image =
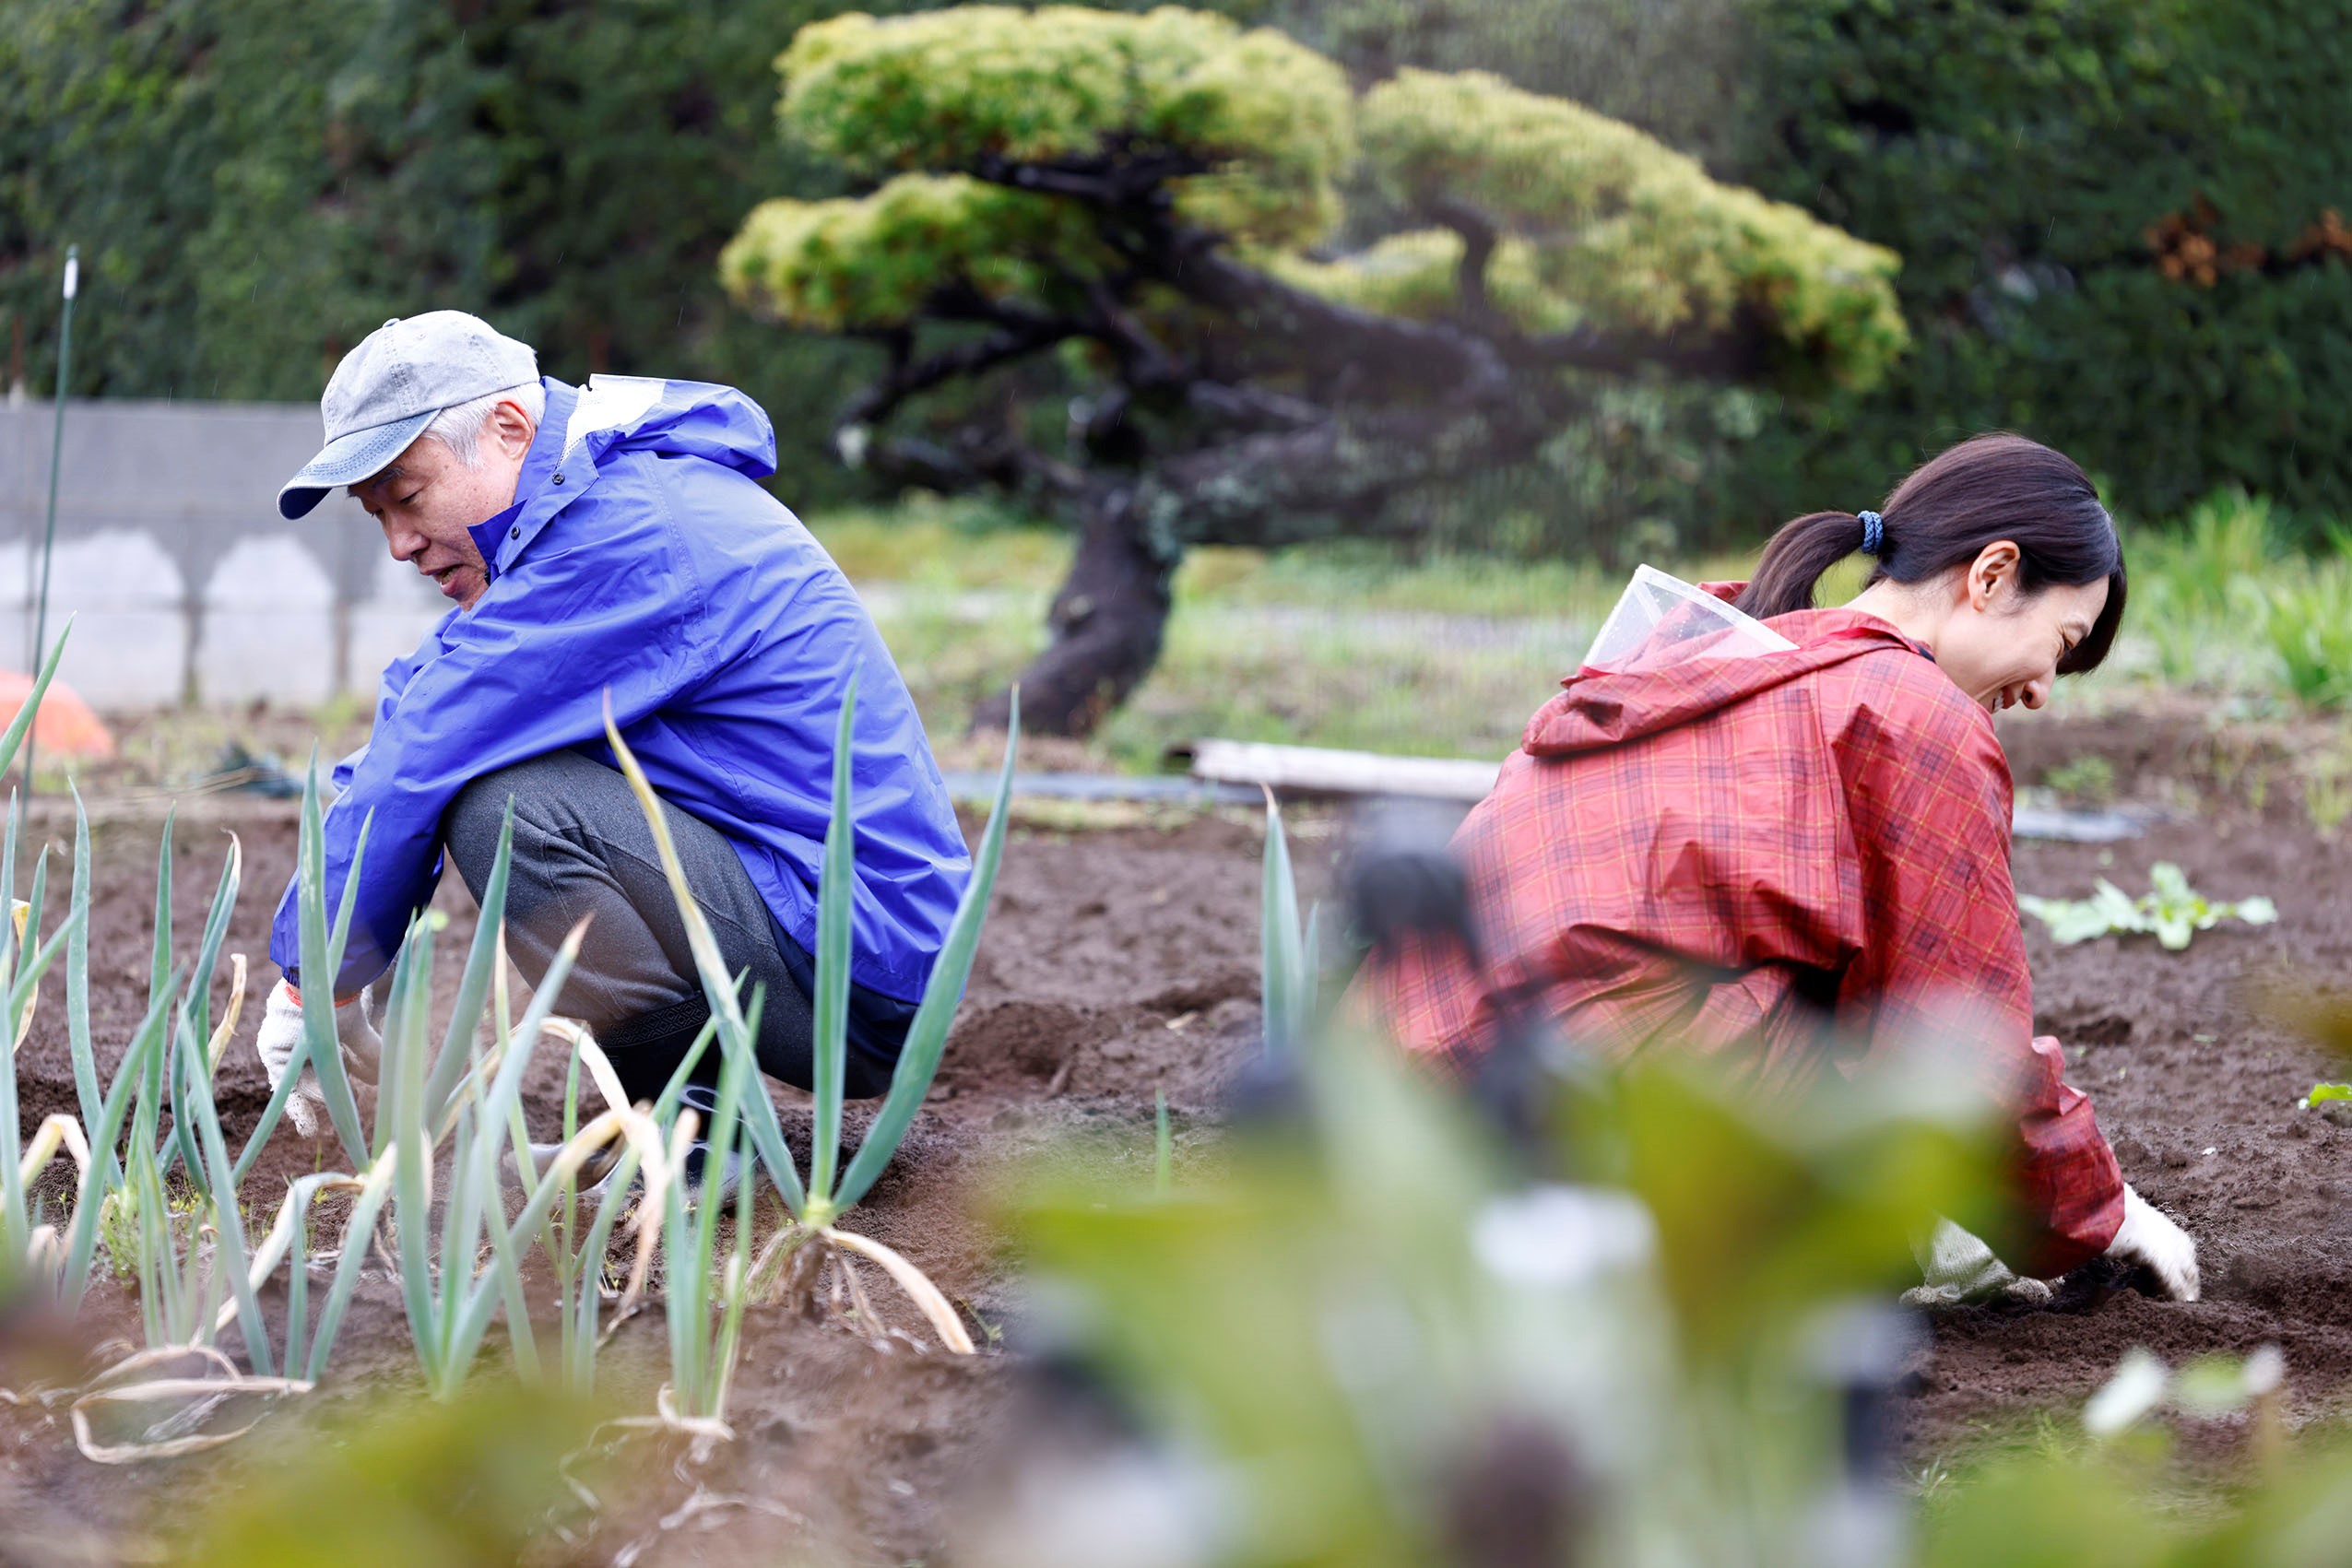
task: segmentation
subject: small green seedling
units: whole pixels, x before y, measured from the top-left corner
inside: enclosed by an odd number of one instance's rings
[[[2302,1109],[2314,1109],[2325,1102],[2340,1101],[2352,1101],[2352,1084],[2322,1082],[2314,1085],[2299,1102]]]
[[[2270,898],[2258,896],[2231,902],[2216,902],[2192,890],[2177,864],[2159,861],[2150,870],[2151,891],[2135,900],[2103,878],[2097,880],[2094,896],[2079,902],[2020,895],[2020,909],[2045,922],[2054,941],[2067,945],[2111,934],[2153,934],[2168,950],[2185,949],[2194,933],[2214,928],[2224,919],[2235,918],[2252,926],[2275,923],[2278,912]]]

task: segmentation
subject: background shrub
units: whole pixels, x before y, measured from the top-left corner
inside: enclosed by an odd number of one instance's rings
[[[1777,418],[1741,454],[1730,505],[1751,522],[1802,495],[1808,504],[1865,505],[1917,458],[1976,430],[2007,426],[2052,442],[2110,480],[2110,500],[2142,515],[2170,514],[2225,483],[2266,494],[2303,518],[2352,508],[2352,251],[2309,247],[2330,210],[2352,209],[2352,149],[2340,123],[2352,93],[2352,40],[2334,0],[1763,0],[1750,10],[1748,180],[1905,257],[1898,286],[1916,337],[1909,361],[1881,388]],[[2181,276],[2168,276],[2149,235],[2164,239]],[[2211,271],[2183,264],[2211,244]]]
[[[1275,18],[1373,76],[1410,64],[1494,69],[1533,89],[1573,96],[1702,158],[1716,175],[1752,185],[1905,257],[1897,282],[1915,342],[1904,363],[1879,387],[1797,407],[1737,408],[1694,389],[1658,387],[1620,399],[1614,416],[1561,438],[1575,472],[1520,487],[1545,508],[1539,530],[1490,509],[1504,545],[1556,548],[1672,537],[1686,546],[1753,539],[1787,515],[1819,506],[1866,507],[1922,457],[1981,429],[2014,428],[2061,446],[2107,479],[2110,501],[2141,516],[2172,516],[2216,488],[2234,485],[2281,502],[2288,530],[2352,508],[2352,259],[2342,240],[2295,259],[2333,211],[2352,213],[2352,147],[2339,123],[2352,94],[2352,34],[2335,0],[1290,0]],[[2166,276],[2147,232],[2170,218],[2169,250],[2213,245],[2213,275]]]
[[[539,349],[543,370],[576,381],[597,369],[740,383],[775,417],[795,502],[821,501],[855,489],[820,443],[840,390],[874,349],[784,336],[744,320],[725,301],[715,275],[716,253],[753,204],[779,189],[830,195],[835,176],[774,136],[773,59],[799,25],[838,8],[821,0],[621,0],[590,7],[508,0],[429,6],[278,0],[0,0],[0,345],[36,394],[52,384],[57,283],[66,242],[79,243],[84,269],[72,390],[85,395],[314,401],[338,357],[386,317],[452,306],[476,311]]]
[[[1975,430],[2005,425],[2055,442],[2110,480],[2115,501],[2139,516],[2170,516],[2223,484],[2275,499],[2290,532],[2352,504],[2352,237],[2294,258],[2352,203],[2352,35],[2338,0],[1230,0],[1221,7],[1338,54],[1363,85],[1405,65],[1489,69],[1645,128],[1708,166],[1905,256],[1899,285],[1915,347],[1887,383],[1803,408],[1663,381],[1623,387],[1534,464],[1428,500],[1440,542],[1519,551],[1636,555],[1755,536],[1786,514],[1817,505],[1865,506],[1920,456]],[[34,389],[46,384],[62,246],[82,243],[86,279],[76,391],[110,395],[311,399],[338,352],[387,314],[463,302],[539,344],[550,371],[574,379],[596,368],[735,381],[777,416],[790,494],[814,503],[858,489],[818,442],[841,390],[870,371],[872,349],[775,334],[730,309],[714,274],[718,249],[762,198],[836,195],[837,179],[773,133],[774,55],[828,0],[621,0],[592,7],[504,0],[432,6],[254,0],[0,0],[0,352]],[[2177,260],[2210,243],[2212,269],[2166,276],[2146,233],[2172,218],[2164,243]],[[1347,193],[1351,214],[1381,225],[1376,193]]]

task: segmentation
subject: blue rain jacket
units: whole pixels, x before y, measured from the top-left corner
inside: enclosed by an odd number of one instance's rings
[[[328,910],[340,900],[362,819],[373,817],[337,995],[355,990],[390,967],[413,914],[430,901],[440,876],[439,821],[463,786],[486,772],[566,747],[614,762],[603,735],[604,699],[657,794],[727,835],[782,928],[811,952],[835,730],[851,671],[859,672],[853,761],[857,881],[853,901],[853,977],[859,985],[901,1000],[917,1000],[969,876],[969,855],[913,701],[877,630],[843,573],[794,515],[754,481],[774,472],[776,445],[766,414],[734,388],[688,382],[598,376],[578,389],[549,377],[545,418],[520,475],[515,505],[473,528],[490,583],[470,611],[453,610],[383,677],[371,741],[333,771],[339,796],[325,818]],[[296,888],[290,883],[274,921],[271,957],[292,975],[301,956]]]

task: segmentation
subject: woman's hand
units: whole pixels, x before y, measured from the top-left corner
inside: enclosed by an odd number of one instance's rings
[[[2146,1203],[2128,1184],[2124,1189],[2125,1210],[2122,1223],[2107,1251],[2107,1256],[2148,1267],[2168,1297],[2187,1303],[2198,1300],[2201,1287],[2195,1244],[2176,1222]]]

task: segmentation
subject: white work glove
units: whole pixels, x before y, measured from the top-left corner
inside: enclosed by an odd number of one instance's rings
[[[254,1045],[275,1093],[300,1049],[303,1034],[301,1003],[294,988],[282,978],[269,995]],[[365,1015],[372,996],[365,987],[358,996],[336,1008],[335,1017],[344,1071],[349,1079],[372,1085],[377,1081],[382,1041]],[[306,1064],[299,1082],[286,1102],[287,1114],[303,1137],[316,1137],[328,1121],[314,1070]]]
[[[2145,1202],[2128,1184],[2124,1190],[2124,1219],[2105,1256],[2148,1267],[2166,1295],[2174,1301],[2193,1302],[2199,1298],[2201,1285],[2194,1242],[2172,1220]]]
[[[1903,1293],[1905,1305],[1930,1308],[1970,1303],[1992,1303],[2014,1305],[2044,1305],[2052,1298],[2052,1287],[2043,1280],[2017,1275],[2000,1261],[1986,1243],[1946,1219],[1940,1219],[1926,1244],[1913,1244],[1925,1283]]]

